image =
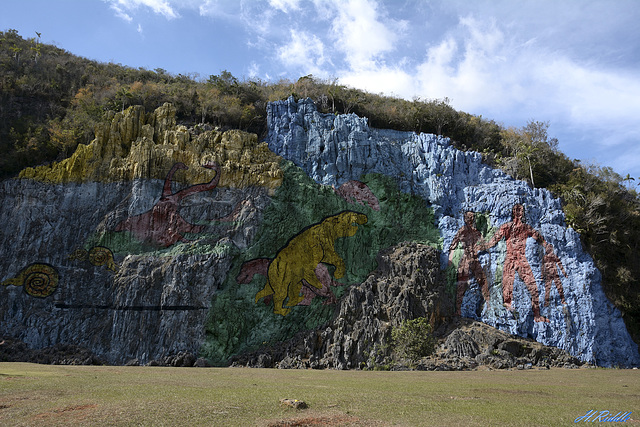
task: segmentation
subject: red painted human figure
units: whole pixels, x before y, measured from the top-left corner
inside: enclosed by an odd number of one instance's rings
[[[478,258],[478,254],[482,248],[484,241],[482,235],[475,227],[475,214],[468,210],[464,215],[464,219],[465,225],[459,229],[453,239],[449,249],[449,264],[452,265],[454,252],[458,245],[462,243],[463,254],[458,266],[457,273],[456,315],[460,315],[463,298],[468,286],[471,275],[475,277],[481,288],[485,302],[489,302],[490,295],[485,273]]]
[[[562,285],[560,277],[558,273],[558,267],[566,278],[567,274],[559,257],[554,253],[552,245],[547,242],[544,243],[545,253],[543,260],[543,276],[545,279],[545,306],[549,305],[551,287],[552,283],[555,284],[556,288],[561,299],[562,304],[566,304]]]
[[[503,289],[503,301],[504,305],[508,310],[512,311],[512,301],[513,287],[516,271],[524,282],[531,296],[532,305],[535,322],[548,322],[549,320],[545,317],[540,315],[539,300],[539,295],[535,278],[526,257],[526,243],[528,238],[531,237],[539,243],[544,244],[544,240],[540,233],[524,222],[524,207],[520,204],[515,204],[512,209],[512,221],[501,226],[489,242],[483,246],[482,251],[494,246],[503,239],[505,239],[507,251],[503,269],[502,285]]]
[[[141,241],[164,247],[168,247],[180,241],[185,242],[184,234],[201,232],[205,226],[188,223],[179,213],[179,204],[181,200],[188,196],[196,193],[213,189],[217,186],[220,178],[220,169],[217,163],[207,164],[202,167],[214,170],[216,174],[210,182],[194,185],[174,193],[171,186],[174,173],[179,169],[189,169],[184,163],[176,163],[168,173],[165,180],[162,194],[159,200],[152,209],[141,214],[132,216],[121,222],[116,226],[115,231],[128,231]]]

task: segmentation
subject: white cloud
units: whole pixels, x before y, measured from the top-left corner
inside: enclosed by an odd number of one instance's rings
[[[434,98],[442,98],[445,96],[452,96],[450,92],[452,84],[452,78],[455,72],[454,56],[458,50],[458,43],[452,38],[447,38],[439,44],[428,49],[426,61],[417,67],[415,78],[422,96]]]
[[[340,78],[340,83],[352,87],[356,87],[371,93],[380,93],[392,96],[407,97],[407,89],[413,85],[414,81],[414,77],[403,69],[399,68],[385,67],[375,69],[365,70],[343,74]]]
[[[117,17],[122,19],[128,22],[132,22],[133,18],[128,14],[117,4],[113,2],[110,2],[110,7],[115,13]]]
[[[237,27],[241,34],[245,36],[257,34],[260,38],[275,30],[272,24],[272,19],[276,12],[268,3],[251,0],[201,0],[198,2],[192,0],[186,3],[198,3],[196,8],[201,16],[212,18],[216,20],[225,20]],[[249,44],[261,44],[258,42],[249,40]],[[283,2],[282,7],[287,7]]]
[[[594,68],[588,68],[564,58],[558,58],[545,64],[540,64],[539,69],[541,77],[556,93],[554,100],[566,110],[572,122],[579,123],[583,125],[622,126],[626,123],[635,123],[640,109],[640,81],[637,76],[631,76],[610,70]]]
[[[241,15],[241,2],[237,0],[233,0],[229,1],[225,0],[203,0],[197,7],[201,16],[218,17],[228,19],[234,19]]]
[[[300,9],[300,0],[269,0],[269,5],[285,13],[292,11],[296,11]]]
[[[290,30],[291,39],[287,44],[282,46],[277,50],[279,59],[285,66],[299,70],[304,74],[313,74],[320,77],[327,75],[323,70],[323,67],[327,61],[325,57],[325,48],[323,43],[317,36],[301,31]]]
[[[248,70],[248,74],[250,78],[254,78],[258,76],[260,70],[260,66],[254,61],[252,61],[250,65]]]
[[[506,37],[505,32],[492,21],[482,23],[471,17],[461,18],[458,26],[441,42],[428,48],[423,62],[416,66],[414,90],[419,91],[418,95],[431,98],[441,98],[448,97],[453,100],[456,107],[469,111],[498,106],[505,106],[510,108],[525,101],[522,82],[531,83],[531,79],[536,75],[531,74],[532,59],[536,53]]]
[[[146,7],[152,10],[153,12],[164,16],[168,19],[173,19],[179,17],[179,15],[169,2],[164,0],[102,0],[110,4],[110,7],[116,12],[116,16],[126,20],[127,22],[131,22],[133,18],[126,11],[130,12],[136,10],[141,7]]]
[[[396,50],[396,44],[401,37],[406,23],[390,19],[379,13],[378,3],[371,0],[350,0],[346,2],[335,0],[324,11],[326,17],[328,12],[332,14],[331,34],[334,41],[334,49],[342,53],[351,70],[361,70],[366,71],[376,66],[376,60],[381,59],[383,54]],[[316,2],[317,8],[322,2]]]

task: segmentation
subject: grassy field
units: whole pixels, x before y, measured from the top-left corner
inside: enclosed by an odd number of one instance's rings
[[[246,369],[242,368],[193,368],[56,366],[19,363],[0,363],[0,425],[114,425],[301,426],[305,425],[444,426],[549,426],[568,425],[589,410],[633,411],[632,418],[625,424],[640,425],[640,370],[609,370],[605,369],[441,372],[385,372]],[[310,406],[307,410],[297,410],[281,406],[279,402],[283,397],[303,400]]]

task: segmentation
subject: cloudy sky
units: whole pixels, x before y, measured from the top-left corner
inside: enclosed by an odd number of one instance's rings
[[[0,30],[16,29],[25,39],[40,31],[43,41],[89,59],[151,69],[162,68],[174,74],[188,74],[205,79],[226,69],[240,79],[258,78],[266,81],[291,80],[310,74],[371,92],[411,99],[449,98],[454,108],[490,118],[506,126],[522,127],[530,120],[549,121],[550,135],[559,138],[560,149],[570,157],[612,168],[623,176],[628,173],[640,180],[640,0],[532,0],[416,0],[396,1],[366,0],[3,0],[0,16]]]

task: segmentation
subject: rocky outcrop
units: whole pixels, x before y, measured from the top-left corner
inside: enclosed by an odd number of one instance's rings
[[[555,347],[546,346],[532,340],[509,334],[477,321],[463,318],[457,318],[448,324],[441,340],[441,344],[434,354],[416,363],[416,369],[425,370],[449,370],[472,369],[483,366],[495,369],[523,369],[556,367],[571,368],[576,368],[584,365],[581,360],[565,351]]]
[[[101,365],[105,363],[95,356],[91,351],[86,348],[71,344],[59,344],[49,347],[34,349],[30,348],[24,342],[8,337],[0,338],[0,362],[21,362],[60,365]]]
[[[559,367],[579,367],[582,362],[561,349],[550,347],[503,332],[477,321],[453,316],[453,298],[446,292],[439,266],[438,251],[431,247],[414,243],[404,243],[380,253],[378,257],[378,269],[360,285],[352,286],[342,300],[333,320],[320,328],[300,333],[291,340],[232,358],[232,365],[237,366],[290,369],[406,369],[410,365],[417,370],[466,370],[484,366],[496,369],[515,368],[519,369]],[[413,363],[399,359],[395,354],[391,334],[393,327],[399,327],[404,321],[426,316],[440,342],[434,354]]]
[[[259,351],[234,357],[231,362],[236,365],[256,367],[357,369],[377,366],[391,355],[391,331],[404,321],[426,316],[435,328],[442,326],[453,311],[450,298],[446,296],[439,268],[438,251],[431,247],[415,243],[405,243],[382,252],[377,256],[378,268],[362,284],[351,286],[343,297],[332,321],[315,330],[301,332],[293,339]]]
[[[393,176],[402,192],[418,195],[434,210],[436,223],[442,234],[441,266],[445,268],[451,256],[454,265],[449,284],[455,290],[457,282],[466,282],[468,289],[461,297],[460,311],[463,316],[473,318],[511,334],[531,338],[541,343],[561,348],[584,361],[606,366],[616,365],[629,366],[640,364],[638,345],[631,340],[619,312],[605,296],[600,282],[601,277],[592,260],[583,250],[577,232],[566,227],[560,201],[545,190],[531,189],[528,185],[482,163],[480,153],[459,151],[450,146],[447,139],[430,135],[369,128],[367,120],[352,114],[338,116],[318,113],[312,101],[291,99],[270,104],[268,108],[269,146],[275,153],[294,162],[318,183],[336,186],[375,173]],[[477,215],[473,227],[482,237],[481,251],[465,253],[453,239],[463,228],[465,211]],[[513,214],[516,204],[525,208],[515,233]],[[482,275],[487,286],[486,299],[483,293]],[[542,299],[550,296],[548,304]]]
[[[9,337],[4,338],[0,337],[0,362],[20,362],[59,365],[104,365],[106,362],[95,356],[91,350],[77,345],[59,343],[49,347],[34,349],[30,348],[26,343]],[[160,360],[150,360],[146,365],[151,366],[194,367],[206,367],[210,366],[206,360],[202,358],[198,358],[192,353],[182,351],[175,355],[169,355]],[[140,366],[140,360],[136,358],[126,361],[125,366]]]

